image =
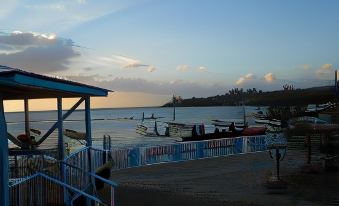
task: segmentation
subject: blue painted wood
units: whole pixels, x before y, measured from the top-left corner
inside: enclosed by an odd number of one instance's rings
[[[59,156],[59,160],[63,160],[64,158],[64,150],[63,133],[63,126],[62,109],[62,99],[63,98],[59,97],[57,99],[57,114],[58,119],[57,123],[58,131],[58,146]]]
[[[48,136],[57,128],[58,124],[58,122],[56,122],[46,133],[39,141],[37,141],[38,146],[40,144],[47,139]],[[86,98],[81,98],[72,108],[63,115],[62,119],[64,120],[71,114],[72,114],[73,110],[74,112],[75,110],[85,99]]]
[[[77,193],[81,193],[79,194],[83,195],[91,200],[95,201],[95,202],[103,204],[101,200],[97,198],[82,191],[76,188],[71,186],[71,185],[66,184],[63,182],[48,176],[49,175],[46,175],[42,173],[37,173],[44,178],[49,180],[57,184],[67,188],[68,189],[69,189]]]
[[[96,173],[86,171],[81,168],[70,164],[65,162],[60,162],[63,164],[69,167],[73,168],[77,170],[80,170],[81,172],[94,177],[100,180],[113,187],[117,187],[118,185],[117,183],[110,180],[108,180],[102,177],[95,174]]]
[[[90,97],[86,97],[85,100],[85,114],[86,138],[86,146],[88,147],[92,146],[91,126],[91,122],[90,105]],[[92,167],[91,153],[89,149],[87,154],[88,158],[88,166],[89,172],[92,172],[93,168]],[[91,205],[91,203],[90,201],[86,201],[86,205],[89,206]],[[94,186],[94,180],[95,179],[91,178],[91,181]]]
[[[86,97],[85,100],[85,117],[86,129],[86,133],[87,141],[86,146],[92,146],[92,138],[91,125],[91,121],[90,104],[90,97]]]
[[[30,136],[30,129],[29,114],[29,102],[27,101],[29,101],[26,97],[24,100],[24,106],[25,122],[25,133],[29,138]]]
[[[7,129],[4,111],[2,95],[0,93],[0,166],[1,164],[0,171],[0,205],[4,206],[8,206],[9,204],[9,190],[8,177],[9,179],[8,172],[8,146],[7,133]]]
[[[65,82],[55,81],[44,79],[33,77],[26,74],[16,74],[14,78],[14,81],[20,84],[33,86],[50,89],[54,90],[58,90],[64,92],[68,92],[80,94],[84,95],[99,96],[107,96],[108,94],[108,90],[99,88],[92,87],[84,85],[82,86],[73,84],[70,82]]]

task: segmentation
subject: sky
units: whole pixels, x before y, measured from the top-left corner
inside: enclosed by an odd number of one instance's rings
[[[179,95],[185,98],[212,96],[225,93],[233,87],[250,88],[255,87],[264,91],[281,89],[283,84],[292,84],[297,88],[328,85],[334,80],[334,70],[338,68],[339,54],[339,1],[333,0],[320,1],[316,0],[212,0],[110,0],[46,0],[42,1],[32,0],[21,1],[13,0],[2,0],[0,8],[0,64],[42,74],[57,76],[109,89],[116,91],[105,99],[100,98],[93,100],[92,107],[112,107],[157,106],[169,101],[173,94]],[[6,107],[10,110],[20,110],[20,102],[9,102]],[[37,110],[47,108],[30,104]]]

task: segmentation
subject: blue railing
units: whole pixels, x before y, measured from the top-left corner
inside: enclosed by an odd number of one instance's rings
[[[123,149],[104,150],[91,147],[85,147],[71,154],[62,162],[58,162],[45,168],[36,174],[25,178],[19,179],[10,185],[11,205],[47,205],[51,203],[58,205],[62,205],[66,201],[72,204],[77,198],[81,197],[92,201],[102,205],[114,205],[114,194],[116,183],[105,179],[95,173],[100,168],[108,162],[114,162],[113,170],[163,163],[183,161],[222,156],[262,151],[266,150],[266,135],[254,136],[209,140],[179,143],[170,145],[151,147],[142,147]],[[97,182],[101,184],[104,191],[99,191]]]
[[[82,195],[85,200],[91,201],[100,205],[110,205],[103,202],[98,198],[83,191],[69,185],[57,179],[51,177],[45,174],[39,172],[32,176],[14,184],[9,187],[10,193],[10,205],[17,206],[34,206],[57,205],[64,205],[64,194],[63,192],[65,188],[73,193]]]
[[[261,135],[259,136],[248,136],[233,138],[229,138],[210,140],[187,142],[161,146],[149,147],[140,147],[124,149],[114,149],[110,151],[106,151],[105,155],[112,159],[115,164],[112,170],[117,170],[134,167],[170,162],[175,162],[222,156],[262,151],[266,150],[266,145],[265,141],[266,135]]]
[[[73,153],[66,158],[62,164],[64,168],[65,183],[77,188],[90,194],[100,199],[102,203],[109,205],[114,205],[114,194],[117,184],[100,176],[96,174],[97,170],[105,166],[105,163],[108,162],[108,151],[103,150],[90,147],[85,147]],[[78,194],[68,192],[68,195],[72,201],[77,198]],[[110,173],[110,168],[106,168],[109,170]]]

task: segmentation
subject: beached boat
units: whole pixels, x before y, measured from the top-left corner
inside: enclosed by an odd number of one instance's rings
[[[339,124],[335,124],[329,123],[325,121],[315,117],[303,116],[304,117],[299,117],[291,119],[288,122],[288,128],[291,129],[301,128],[313,130],[335,130],[339,129]]]
[[[86,140],[86,133],[78,132],[74,130],[66,129],[65,129],[63,133],[64,133],[64,135],[70,138],[77,140]]]
[[[305,112],[308,113],[313,113],[320,112],[325,110],[336,106],[336,104],[334,103],[329,102],[325,104],[318,104],[320,105],[312,104],[308,105]]]
[[[203,124],[201,125],[194,125],[192,129],[192,132],[190,136],[182,137],[182,141],[191,141],[208,140],[213,139],[228,138],[232,138],[242,136],[249,136],[262,135],[266,134],[266,127],[248,127],[243,129],[239,129],[234,126],[234,124],[231,124],[228,128],[228,130],[224,129],[220,130],[216,127],[215,131],[212,133],[204,133],[204,126]]]
[[[137,124],[136,131],[136,133],[144,136],[159,136],[159,134],[156,128],[156,126],[152,127],[145,125],[145,123],[139,123],[141,124]],[[154,124],[156,124],[155,122]]]

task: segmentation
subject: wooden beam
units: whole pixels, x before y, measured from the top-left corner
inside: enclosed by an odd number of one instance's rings
[[[44,141],[45,141],[50,134],[58,127],[58,122],[54,123],[53,125],[39,141],[37,141],[37,145],[39,145]],[[62,116],[62,120],[65,120],[79,105],[86,99],[82,97],[73,107]]]
[[[8,172],[8,147],[7,132],[7,128],[4,111],[3,103],[2,94],[0,94],[0,166],[1,164],[0,171],[0,205],[7,206],[9,205],[9,192],[8,177],[9,179]]]

